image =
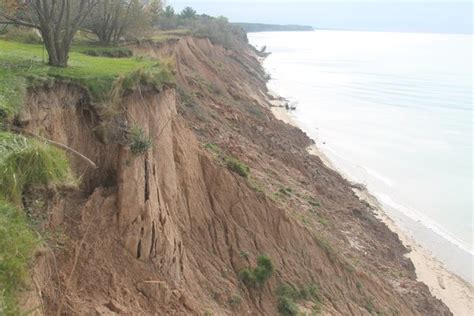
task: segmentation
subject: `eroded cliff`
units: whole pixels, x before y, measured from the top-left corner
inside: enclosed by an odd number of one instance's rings
[[[71,157],[74,170],[82,178],[80,187],[51,192],[43,211],[48,214],[48,229],[59,234],[52,245],[38,252],[34,269],[32,290],[25,294],[27,306],[40,305],[39,315],[63,314],[202,315],[278,315],[278,285],[289,284],[299,288],[313,283],[318,289],[318,301],[301,298],[297,300],[300,310],[330,315],[450,315],[448,308],[429,294],[428,287],[416,281],[413,265],[403,256],[406,251],[396,235],[373,216],[368,205],[356,197],[349,183],[305,150],[312,142],[303,132],[274,118],[269,109],[265,75],[253,50],[245,44],[238,53],[215,45],[206,39],[184,37],[179,40],[164,44],[147,43],[132,47],[135,55],[173,59],[176,68],[177,86],[160,89],[140,89],[123,96],[120,101],[123,112],[121,120],[141,126],[152,142],[151,149],[139,157],[119,142],[105,142],[100,136],[101,115],[83,89],[64,83],[29,91],[24,111],[17,120],[17,125],[75,149],[96,163],[98,168],[94,169],[77,157]],[[243,269],[254,266],[258,255],[266,254],[275,265],[275,272],[263,286],[253,288],[245,285],[238,276]],[[229,170],[224,157],[232,157],[251,168],[247,178]]]

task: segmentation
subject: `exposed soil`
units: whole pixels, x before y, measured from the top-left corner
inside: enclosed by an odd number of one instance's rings
[[[45,207],[49,217],[46,227],[60,236],[38,254],[34,271],[34,281],[27,306],[41,305],[36,314],[53,315],[109,315],[118,314],[141,315],[278,315],[275,288],[282,282],[298,285],[317,284],[322,297],[321,315],[452,315],[444,304],[431,296],[427,287],[416,281],[413,265],[404,255],[407,251],[396,235],[374,216],[368,204],[357,198],[348,182],[305,149],[313,143],[302,131],[275,118],[270,111],[264,73],[253,50],[244,45],[239,52],[230,51],[202,39],[183,37],[179,41],[157,46],[146,44],[133,48],[135,55],[173,58],[176,64],[177,88],[167,88],[162,91],[144,91],[125,96],[122,101],[127,111],[126,120],[140,125],[153,140],[152,150],[136,158],[125,145],[102,143],[96,132],[100,119],[84,93],[78,88],[63,84],[47,89],[30,90],[24,114],[17,121],[23,127],[74,148],[97,163],[100,167],[94,171],[83,162],[72,156],[74,170],[83,177],[80,189],[65,189],[54,194]],[[262,288],[249,289],[239,280],[238,273],[246,267],[255,265],[256,258],[263,253],[271,257],[277,271]],[[224,154],[238,159],[250,167],[250,178],[245,178],[227,169],[219,157],[202,145],[211,143],[217,145]],[[311,309],[310,302],[300,302],[307,310]]]

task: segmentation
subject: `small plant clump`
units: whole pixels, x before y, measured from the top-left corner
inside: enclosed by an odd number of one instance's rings
[[[218,159],[221,162],[230,170],[245,178],[249,178],[250,172],[250,168],[245,164],[236,158],[228,155],[217,145],[213,143],[207,143],[203,145],[206,149],[214,154]]]
[[[222,154],[222,150],[216,144],[210,143],[206,143],[204,146],[204,148],[208,149],[208,150],[217,155],[221,155]]]
[[[237,159],[232,157],[227,157],[225,161],[227,168],[232,171],[245,178],[247,178],[248,177],[250,172],[250,168],[246,165]]]
[[[239,274],[239,276],[242,281],[247,287],[254,288],[261,287],[273,274],[274,270],[274,266],[270,258],[266,255],[262,255],[257,258],[257,266],[254,268],[249,267],[242,270]]]
[[[292,189],[289,187],[279,187],[281,188],[277,191],[280,193],[286,196],[291,196],[292,192]]]
[[[278,303],[277,307],[280,314],[286,316],[297,316],[300,312],[298,307],[293,299],[289,297],[285,296],[282,296],[278,298]]]
[[[130,134],[129,147],[133,155],[137,156],[145,154],[152,146],[152,142],[149,136],[145,135],[145,133],[142,128],[138,126],[134,126],[130,131]]]
[[[318,208],[321,207],[321,204],[312,198],[310,196],[309,198],[308,196],[307,201],[310,206]]]
[[[319,313],[321,300],[318,287],[314,284],[310,284],[300,288],[294,287],[289,284],[280,284],[277,289],[276,292],[278,299],[278,310],[281,315],[288,316],[295,316],[300,314],[300,312],[296,301],[301,300],[309,301],[313,302],[313,314]]]
[[[240,306],[241,305],[243,300],[242,299],[239,295],[233,295],[233,296],[229,298],[228,302],[231,307],[232,308],[234,309]]]
[[[336,260],[336,254],[333,247],[332,246],[328,240],[323,237],[315,235],[313,235],[315,239],[315,240],[318,244],[324,251],[327,255],[330,260],[332,261]]]

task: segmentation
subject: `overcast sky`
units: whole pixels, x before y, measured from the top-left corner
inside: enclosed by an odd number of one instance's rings
[[[215,16],[224,15],[234,22],[254,22],[280,24],[300,24],[311,25],[317,28],[366,30],[424,32],[472,33],[472,2],[467,0],[457,1],[435,0],[418,0],[414,1],[402,0],[299,0],[295,1],[281,0],[222,0],[218,1],[194,0],[187,1],[179,0],[166,1],[178,11],[187,6],[193,7],[200,13],[204,13]]]

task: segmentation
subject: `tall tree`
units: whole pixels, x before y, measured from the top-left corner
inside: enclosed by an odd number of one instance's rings
[[[187,7],[183,9],[180,15],[183,19],[192,19],[196,17],[196,12],[193,8],[189,7]]]
[[[1,0],[5,5],[0,5],[0,24],[11,24],[24,26],[34,28],[39,30],[42,36],[49,58],[49,64],[53,66],[67,67],[70,48],[74,36],[85,19],[100,0]]]

